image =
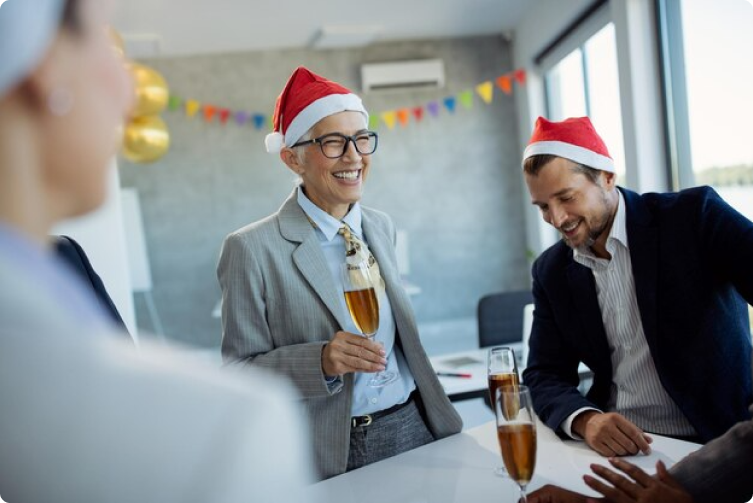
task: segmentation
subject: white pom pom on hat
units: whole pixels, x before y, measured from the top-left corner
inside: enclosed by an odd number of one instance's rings
[[[560,122],[554,122],[539,116],[536,122],[533,133],[523,156],[523,163],[530,157],[537,155],[554,155],[601,171],[615,172],[614,162],[603,140],[596,131],[588,117],[569,118]]]
[[[362,113],[368,124],[368,114],[364,107],[360,98],[345,87],[315,74],[301,65],[291,75],[277,100],[273,118],[273,132],[265,136],[265,145],[267,152],[272,153],[280,152],[283,146],[292,146],[313,126],[325,117],[344,111],[354,111]]]

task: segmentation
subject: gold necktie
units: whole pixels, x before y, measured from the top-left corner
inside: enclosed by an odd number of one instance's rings
[[[346,248],[346,263],[355,265],[363,262],[368,264],[368,269],[378,291],[385,292],[385,284],[380,272],[379,266],[375,258],[363,241],[358,238],[351,230],[347,224],[343,223],[343,225],[337,232],[344,237]]]

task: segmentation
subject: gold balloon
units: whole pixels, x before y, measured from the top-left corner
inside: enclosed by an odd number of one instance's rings
[[[155,70],[144,65],[136,63],[129,64],[131,73],[133,77],[135,86],[136,102],[132,114],[135,117],[158,114],[164,110],[167,105],[169,97],[169,92],[168,87],[163,77]]]
[[[165,123],[158,115],[135,117],[126,125],[123,140],[122,153],[125,158],[135,163],[147,163],[155,161],[162,157],[168,151],[170,142],[169,133]]]

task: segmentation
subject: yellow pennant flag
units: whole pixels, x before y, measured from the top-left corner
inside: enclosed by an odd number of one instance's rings
[[[396,121],[396,115],[397,115],[395,111],[388,111],[390,112],[385,112],[381,114],[383,120],[388,127],[389,129],[393,129],[395,125]]]
[[[200,104],[198,101],[194,100],[187,100],[185,104],[186,114],[190,117],[194,117],[200,108]]]
[[[493,96],[493,83],[490,81],[488,81],[483,83],[476,86],[476,90],[485,103],[489,104],[492,100]]]

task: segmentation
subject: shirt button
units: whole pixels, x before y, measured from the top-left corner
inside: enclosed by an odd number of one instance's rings
[[[378,400],[377,398],[371,398],[370,401],[372,404],[376,404]]]

